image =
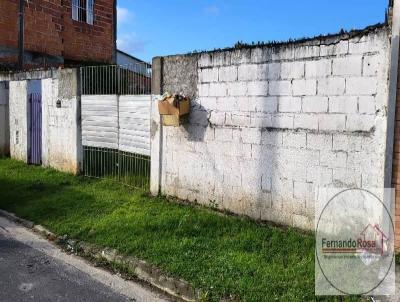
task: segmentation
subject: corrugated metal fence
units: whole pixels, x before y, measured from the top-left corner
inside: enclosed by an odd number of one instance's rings
[[[105,66],[81,67],[82,99],[82,134],[84,149],[84,172],[87,177],[110,178],[122,181],[131,186],[148,190],[150,180],[150,145],[151,83],[151,69],[144,62],[142,66]]]

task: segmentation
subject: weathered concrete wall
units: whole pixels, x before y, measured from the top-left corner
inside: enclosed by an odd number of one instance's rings
[[[315,193],[320,187],[383,187],[386,131],[386,108],[388,97],[389,31],[385,26],[351,35],[346,34],[274,46],[252,47],[184,56],[163,57],[162,92],[183,93],[194,96],[189,124],[178,128],[160,127],[155,105],[153,114],[152,147],[161,148],[162,156],[152,156],[152,166],[159,167],[160,175],[152,168],[152,192],[156,193],[160,181],[162,193],[208,205],[212,204],[239,214],[308,229],[313,228]]]
[[[28,73],[24,73],[9,75],[10,81],[10,135],[11,157],[27,162],[28,156],[29,114],[28,97],[28,93],[41,91],[42,95],[42,162],[44,166],[52,167],[65,172],[78,173],[82,162],[82,151],[80,121],[80,112],[79,77],[77,69],[58,69],[50,72]],[[61,107],[57,107],[57,101],[61,101]]]
[[[43,134],[42,138],[43,146],[43,165],[51,167],[66,172],[79,173],[82,162],[82,151],[80,121],[80,99],[78,89],[78,80],[79,76],[76,69],[59,70],[57,77],[50,78],[42,80],[43,120]],[[61,106],[57,108],[57,101],[61,101]]]
[[[163,67],[163,74],[162,89],[164,92],[169,91],[175,91],[180,93],[182,92],[192,99],[194,99],[197,95],[198,72],[197,68],[198,68],[197,64],[198,60],[197,55],[191,56],[173,56],[164,58],[166,62]]]
[[[0,82],[0,156],[8,155],[10,151],[10,146],[9,141],[10,139],[9,134],[9,91],[7,82]]]
[[[9,97],[10,141],[10,151],[11,157],[22,161],[27,162],[28,160],[28,110],[27,87],[27,81],[23,80],[21,81],[13,81],[9,82]]]

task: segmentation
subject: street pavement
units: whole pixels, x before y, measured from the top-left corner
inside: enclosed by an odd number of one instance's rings
[[[125,280],[102,269],[93,267],[86,261],[78,257],[64,253],[57,247],[32,232],[5,219],[0,216],[0,302],[22,302],[26,301],[77,302],[81,301],[106,302],[113,302],[142,301],[146,302],[161,301],[172,301],[172,300],[144,285]]]

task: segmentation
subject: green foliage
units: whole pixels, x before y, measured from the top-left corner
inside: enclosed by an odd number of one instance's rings
[[[22,163],[7,159],[0,159],[0,207],[32,221],[43,225],[59,235],[68,234],[69,237],[116,249],[125,254],[136,256],[158,266],[168,274],[187,280],[203,292],[202,299],[206,301],[218,301],[222,297],[237,297],[242,301],[307,301],[314,300],[314,238],[311,234],[303,234],[291,229],[284,230],[276,227],[261,225],[247,219],[227,216],[202,208],[169,202],[164,197],[150,197],[145,193],[133,190],[109,180],[94,180],[61,173],[54,170],[28,166]]]

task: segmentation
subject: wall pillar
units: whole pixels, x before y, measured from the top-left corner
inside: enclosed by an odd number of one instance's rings
[[[151,152],[151,162],[150,185],[150,191],[152,195],[158,195],[161,191],[162,167],[163,134],[163,130],[160,121],[160,116],[158,110],[157,101],[162,93],[163,71],[163,57],[158,57],[153,59],[152,66],[152,90],[151,113],[151,146],[150,144]]]
[[[79,78],[79,73],[78,69],[59,69],[53,78],[42,79],[43,121],[43,166],[52,167],[58,170],[70,173],[77,174],[80,172],[82,165],[82,159],[83,155],[80,111]]]

